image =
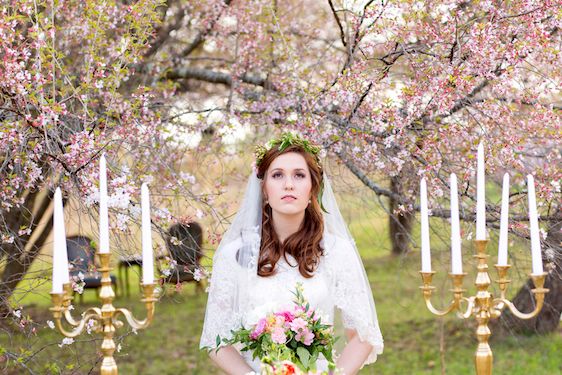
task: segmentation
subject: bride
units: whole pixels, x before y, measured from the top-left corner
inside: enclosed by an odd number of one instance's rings
[[[342,218],[329,182],[322,170],[319,159],[319,147],[293,133],[286,133],[256,149],[256,167],[250,177],[242,204],[231,226],[224,236],[215,254],[204,325],[200,343],[201,348],[214,349],[221,344],[219,338],[231,338],[231,330],[254,325],[260,317],[291,304],[296,284],[301,283],[307,300],[315,310],[322,313],[322,321],[333,325],[335,309],[340,310],[347,340],[346,345],[336,361],[337,368],[347,375],[356,374],[363,365],[374,362],[383,349],[383,341],[378,324],[375,307],[369,283],[355,244]],[[209,351],[211,359],[228,374],[246,374],[260,369],[259,359],[252,360],[252,353],[240,351],[233,345]],[[316,365],[319,370],[327,370],[327,361],[321,357]]]

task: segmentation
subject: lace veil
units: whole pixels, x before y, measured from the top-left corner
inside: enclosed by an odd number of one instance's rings
[[[204,325],[199,347],[210,349],[220,345],[219,338],[230,337],[230,331],[239,328],[243,323],[243,317],[247,286],[257,274],[257,262],[260,246],[262,188],[255,172],[251,172],[242,203],[230,227],[223,236],[213,258],[213,266]],[[368,342],[374,347],[365,364],[374,362],[383,349],[383,341],[378,324],[375,306],[369,282],[357,248],[340,212],[329,180],[324,172],[324,188],[321,202],[327,212],[323,212],[324,224],[323,244],[326,256],[335,256],[338,260],[338,278],[334,294],[335,306],[341,310],[344,327],[356,330],[362,341]]]

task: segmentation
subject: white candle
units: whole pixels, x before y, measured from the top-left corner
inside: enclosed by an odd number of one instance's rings
[[[498,260],[497,264],[501,266],[507,266],[508,235],[508,225],[509,203],[509,174],[505,173],[503,178],[502,193],[501,215],[500,224],[500,233],[498,249]]]
[[[539,233],[538,218],[536,204],[535,190],[534,183],[534,179],[532,175],[527,176],[528,193],[529,215],[531,240],[532,260],[532,271],[534,275],[542,274],[543,272],[541,249]]]
[[[431,272],[431,256],[430,252],[429,229],[429,224],[427,198],[427,190],[426,181],[423,177],[421,181],[420,192],[420,201],[421,223],[421,254],[422,272]]]
[[[452,266],[452,274],[462,274],[462,266],[461,243],[459,215],[459,209],[457,187],[457,179],[454,173],[450,177],[450,189],[451,211],[451,244]]]
[[[99,248],[99,253],[109,253],[109,234],[108,211],[107,184],[106,164],[106,160],[103,154],[100,159],[99,194],[99,235],[100,239]]]
[[[52,287],[52,293],[63,293],[63,284],[69,282],[68,261],[67,255],[66,238],[64,223],[64,216],[61,189],[57,188],[54,195],[53,220],[53,237],[53,264]]]
[[[143,279],[143,284],[150,284],[154,283],[154,275],[153,254],[151,234],[150,207],[149,191],[146,183],[143,183],[141,187],[141,199],[142,225],[141,229],[142,237],[142,257]]]
[[[485,166],[483,146],[481,142],[478,147],[477,170],[477,205],[476,228],[476,240],[486,240],[486,227],[485,210]]]

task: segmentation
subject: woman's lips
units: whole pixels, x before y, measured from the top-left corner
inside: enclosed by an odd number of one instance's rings
[[[288,195],[289,196],[286,196],[282,197],[282,200],[287,202],[291,202],[297,199],[296,197]]]

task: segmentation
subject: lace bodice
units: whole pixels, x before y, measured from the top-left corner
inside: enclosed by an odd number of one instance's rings
[[[345,255],[344,246],[351,246],[342,239],[337,237],[325,237],[322,244],[326,253],[321,257],[319,265],[312,278],[304,278],[300,273],[294,259],[288,254],[286,263],[282,256],[277,264],[275,276],[261,277],[255,273],[255,268],[249,267],[251,271],[246,273],[232,272],[235,267],[240,267],[236,260],[236,244],[225,249],[229,254],[224,254],[214,266],[209,293],[207,312],[200,345],[202,347],[213,348],[217,347],[216,336],[230,337],[230,330],[243,326],[248,327],[254,324],[267,313],[280,310],[291,305],[294,298],[293,292],[297,283],[302,283],[304,296],[315,310],[321,315],[324,322],[333,324],[335,309],[340,308],[344,327],[356,329],[361,339],[373,345],[373,350],[366,363],[375,362],[377,354],[381,354],[383,343],[376,317],[372,318],[370,305],[372,297],[362,282],[363,272],[361,264],[357,264],[353,258]],[[251,362],[251,353],[243,353],[244,357],[255,370],[259,370],[259,361]],[[318,368],[322,369],[324,363],[319,363]]]

